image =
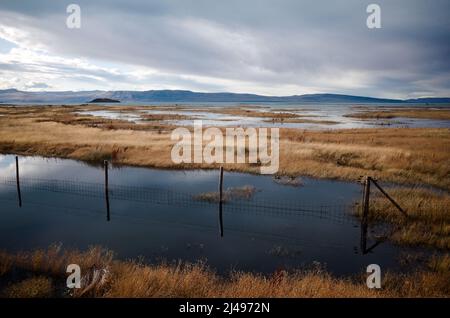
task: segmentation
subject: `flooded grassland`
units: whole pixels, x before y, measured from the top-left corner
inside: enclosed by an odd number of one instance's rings
[[[59,295],[58,279],[62,265],[68,258],[85,259],[108,267],[110,278],[108,285],[85,293],[92,296],[295,296],[448,296],[450,233],[450,132],[449,109],[432,107],[407,109],[309,105],[304,107],[243,105],[234,107],[187,105],[121,106],[88,105],[53,106],[32,106],[0,107],[0,158],[2,214],[2,247],[0,278],[5,296],[21,295],[30,284],[46,295]],[[253,164],[224,164],[226,200],[222,214],[218,218],[216,193],[218,179],[217,164],[174,164],[170,156],[172,147],[171,132],[176,127],[190,127],[194,120],[202,120],[204,127],[280,127],[280,169],[276,176],[258,176],[260,166]],[[361,185],[356,181],[367,174],[377,179],[391,196],[409,213],[406,221],[390,203],[374,189],[370,207],[369,245],[380,236],[380,223],[396,229],[368,254],[361,251],[360,203]],[[368,291],[364,284],[365,265],[378,262],[387,271],[382,292]],[[111,162],[109,207],[105,210],[102,160]],[[14,155],[19,155],[23,205],[18,207]],[[151,290],[131,283],[140,274],[160,287]],[[211,281],[216,288],[189,288],[188,281]],[[115,252],[115,258],[103,249],[88,250],[90,245],[98,245]],[[168,284],[171,279],[185,282],[176,286]],[[143,256],[140,263],[125,261]],[[56,242],[63,243],[62,247],[47,247]],[[24,250],[35,252],[16,254]]]

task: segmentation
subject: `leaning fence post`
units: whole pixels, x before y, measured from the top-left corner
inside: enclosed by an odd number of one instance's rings
[[[402,213],[404,217],[405,217],[409,216],[407,214],[393,198],[384,191],[381,187],[376,181],[372,179],[373,180],[371,180],[374,184],[379,190],[394,206]]]
[[[220,236],[223,237],[223,209],[223,167],[220,167],[219,189],[219,220]]]
[[[104,160],[104,164],[105,182],[105,197],[107,213],[107,221],[110,221],[110,210],[109,199],[108,174],[108,161],[106,160]]]
[[[15,156],[16,168],[16,175],[17,191],[18,195],[19,207],[23,206],[22,205],[21,193],[20,186],[19,169],[19,167],[18,156]]]

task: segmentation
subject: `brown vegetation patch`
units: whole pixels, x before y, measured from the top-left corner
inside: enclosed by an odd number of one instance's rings
[[[52,280],[46,277],[38,276],[32,278],[26,279],[8,286],[3,292],[3,297],[12,298],[43,298],[52,297],[54,293],[54,289],[52,284]]]
[[[450,120],[450,109],[436,108],[391,108],[382,110],[379,108],[376,110],[363,111],[359,112],[345,115],[343,116],[348,117],[363,119],[389,119],[399,117],[414,118],[433,119],[446,120]]]
[[[9,297],[46,297],[50,295],[58,297],[219,297],[448,297],[450,293],[448,263],[448,255],[431,259],[428,269],[417,270],[408,274],[388,272],[382,275],[382,290],[371,290],[366,287],[365,274],[338,278],[319,268],[289,272],[279,270],[271,275],[262,275],[244,272],[232,272],[228,278],[218,276],[203,263],[189,264],[185,263],[148,265],[137,261],[121,261],[110,258],[112,253],[99,248],[92,248],[85,252],[75,251],[66,251],[52,247],[46,250],[9,255],[13,260],[12,270],[26,270],[30,278],[14,284],[0,285],[1,293]],[[79,264],[82,270],[82,291],[90,285],[89,291],[85,293],[79,291],[69,294],[65,288],[60,288],[66,284],[66,266],[71,263]],[[98,269],[105,269],[104,274],[93,286],[91,281],[85,279],[93,266]],[[0,265],[4,258],[0,257]]]
[[[227,188],[224,192],[223,190],[222,202],[228,202],[236,200],[240,200],[244,199],[247,200],[251,199],[256,192],[256,188],[250,185],[246,185],[241,187],[233,187]],[[219,192],[204,192],[206,193],[201,193],[193,196],[193,200],[202,201],[213,203],[219,203]]]

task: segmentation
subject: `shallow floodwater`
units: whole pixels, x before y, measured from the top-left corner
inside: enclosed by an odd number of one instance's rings
[[[96,116],[109,119],[120,119],[138,123],[146,122],[140,118],[140,114],[173,114],[189,116],[194,119],[172,120],[164,121],[169,124],[183,126],[193,126],[193,120],[202,120],[203,126],[213,126],[218,127],[231,126],[254,127],[268,127],[314,129],[337,129],[360,128],[389,127],[430,128],[450,128],[450,120],[445,120],[410,118],[372,119],[363,119],[348,117],[346,115],[362,111],[366,111],[374,108],[374,105],[332,104],[309,103],[305,104],[273,103],[262,103],[258,106],[254,105],[223,103],[218,103],[214,105],[206,104],[179,104],[179,106],[186,106],[196,108],[198,110],[180,109],[154,110],[150,108],[146,110],[137,111],[133,113],[129,112],[107,111],[87,111],[78,113]],[[261,112],[279,112],[297,114],[305,117],[297,118],[299,119],[336,122],[334,124],[316,123],[285,123],[281,121],[269,122],[267,117],[252,117],[222,114],[208,112],[208,108],[213,109],[216,107],[235,107],[237,106]],[[422,104],[403,104],[399,107],[429,107]],[[393,106],[392,104],[377,104],[376,107],[386,107]],[[205,108],[205,111],[198,111],[199,108]]]
[[[351,214],[352,201],[360,198],[360,185],[354,183],[302,178],[302,186],[295,187],[275,183],[272,177],[237,173],[224,173],[224,189],[251,185],[257,190],[251,199],[237,199],[224,204],[222,220],[223,236],[221,236],[218,204],[195,200],[195,195],[207,191],[217,191],[218,171],[171,171],[131,167],[111,168],[109,172],[109,197],[110,211],[108,217],[104,192],[104,170],[75,161],[25,157],[19,158],[22,207],[18,206],[14,155],[0,155],[0,249],[11,251],[28,250],[60,242],[65,246],[84,249],[91,245],[99,245],[112,249],[122,259],[143,256],[147,262],[170,261],[204,261],[220,273],[226,273],[233,269],[267,273],[280,269],[294,269],[319,263],[335,274],[350,274],[364,272],[368,264],[377,263],[384,269],[397,269],[400,249],[388,243],[379,244],[371,253],[363,255],[360,250],[360,224]]]

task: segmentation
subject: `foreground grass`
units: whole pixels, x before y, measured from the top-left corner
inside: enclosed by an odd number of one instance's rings
[[[280,175],[296,176],[301,175],[323,178],[332,178],[346,180],[356,180],[362,175],[370,175],[380,180],[411,184],[426,184],[450,190],[450,129],[406,128],[356,129],[325,131],[306,131],[298,129],[280,129]],[[107,159],[120,164],[177,169],[218,168],[213,164],[174,164],[170,157],[173,142],[170,137],[172,127],[157,121],[146,124],[135,124],[118,120],[108,120],[73,114],[75,110],[96,110],[99,106],[83,108],[77,107],[34,107],[0,108],[0,153],[11,153],[76,159],[88,161],[99,161]],[[225,170],[259,173],[259,166],[254,164],[224,164]]]
[[[137,261],[123,261],[115,260],[111,252],[95,246],[84,252],[73,250],[62,250],[60,246],[53,246],[45,250],[14,254],[0,253],[0,292],[2,297],[446,297],[450,296],[450,258],[448,254],[440,257],[435,257],[430,260],[427,268],[407,274],[389,273],[383,274],[382,290],[371,290],[366,287],[364,275],[347,278],[337,278],[320,269],[314,269],[289,273],[282,271],[266,276],[242,272],[231,273],[228,278],[220,277],[203,264],[171,264],[147,265]],[[79,264],[82,270],[82,287],[69,294],[66,288],[66,265],[72,263]],[[102,276],[92,284],[94,270],[101,270]]]

